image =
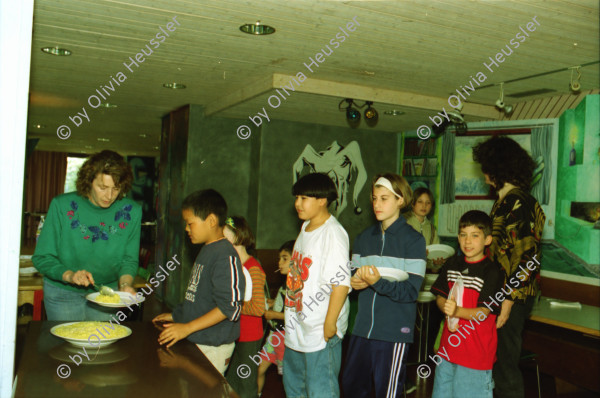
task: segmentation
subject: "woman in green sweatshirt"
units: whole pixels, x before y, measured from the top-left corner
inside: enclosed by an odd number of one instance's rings
[[[130,199],[123,196],[131,189],[132,179],[131,168],[120,155],[112,151],[106,150],[89,157],[79,170],[76,183],[77,191],[58,195],[52,201],[32,259],[35,266],[44,276],[44,301],[48,320],[78,321],[83,320],[109,320],[111,310],[86,302],[85,295],[95,291],[92,285],[102,285],[135,294],[132,284],[138,268],[141,215],[141,207]]]

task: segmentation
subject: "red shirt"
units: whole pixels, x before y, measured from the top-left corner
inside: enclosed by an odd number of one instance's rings
[[[265,295],[264,288],[266,281],[266,276],[259,262],[254,257],[250,257],[243,265],[249,272],[251,276],[253,285],[252,290],[252,298],[249,302],[244,302],[242,309],[242,314],[240,317],[240,333],[239,342],[248,342],[261,340],[263,336],[263,324],[262,317],[265,311]]]
[[[457,331],[451,333],[445,323],[439,349],[437,354],[449,362],[473,369],[480,370],[491,370],[496,359],[497,338],[496,319],[500,307],[493,302],[496,293],[501,292],[503,287],[504,275],[499,264],[492,261],[487,257],[475,263],[467,263],[463,257],[454,256],[450,258],[441,270],[438,278],[431,289],[431,293],[447,298],[450,291],[459,275],[463,277],[464,289],[461,307],[466,308],[488,307],[492,309],[492,313],[484,319],[485,314],[481,311],[476,314],[474,319],[459,319],[459,327]]]

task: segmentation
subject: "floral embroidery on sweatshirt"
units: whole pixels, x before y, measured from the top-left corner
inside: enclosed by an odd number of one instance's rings
[[[109,225],[107,226],[105,222],[100,222],[100,226],[89,226],[81,223],[76,213],[78,209],[78,205],[75,201],[71,201],[70,205],[71,209],[66,213],[70,221],[71,219],[71,229],[79,229],[82,235],[84,240],[88,240],[91,238],[93,244],[98,240],[108,240],[110,235],[115,234],[119,229],[123,230],[127,227],[131,218],[130,212],[132,209],[132,204],[125,205],[120,209],[116,211],[114,218],[115,222],[122,220],[117,226]]]

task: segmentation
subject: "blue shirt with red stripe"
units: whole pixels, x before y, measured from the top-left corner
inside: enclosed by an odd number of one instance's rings
[[[240,334],[239,318],[241,313],[245,289],[245,280],[240,259],[232,244],[224,238],[203,246],[194,263],[184,301],[176,306],[172,314],[175,322],[186,323],[205,315],[216,307],[228,318],[206,329],[195,332],[186,337],[193,343],[214,346],[235,342]]]

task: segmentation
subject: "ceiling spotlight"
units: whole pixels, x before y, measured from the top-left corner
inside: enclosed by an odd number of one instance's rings
[[[388,111],[384,111],[385,116],[386,115],[395,116],[399,116],[404,114],[405,112],[397,110],[393,109],[395,110]]]
[[[513,106],[509,105],[506,105],[504,102],[503,83],[504,82],[500,83],[500,88],[501,90],[499,99],[496,100],[495,105],[499,110],[504,111],[505,115],[509,115],[511,114],[513,110]]]
[[[447,115],[449,116],[452,123],[457,124],[464,123],[464,117],[459,111],[455,110],[450,110],[452,111],[447,111]]]
[[[366,105],[368,106],[364,113],[365,120],[366,124],[370,127],[375,127],[378,121],[378,113],[375,108],[372,107],[373,103],[372,101],[366,101]]]
[[[352,106],[356,104],[354,104],[353,99],[344,99],[339,103],[338,108],[341,111],[346,111],[346,118],[347,122],[351,128],[355,128],[359,127],[361,114],[357,109]],[[347,107],[342,107],[343,102],[347,103]]]
[[[258,20],[255,24],[245,24],[240,26],[239,29],[243,32],[248,34],[257,35],[268,35],[273,33],[276,31],[273,27],[266,25],[260,23]]]
[[[47,47],[41,48],[42,51],[48,54],[54,55],[57,56],[67,56],[71,55],[71,51],[66,49],[60,48],[58,46],[54,47]]]
[[[173,89],[184,89],[187,87],[183,84],[174,82],[172,83],[165,83],[164,82],[163,87]]]
[[[575,67],[571,67],[571,78],[569,86],[569,89],[574,93],[579,93],[581,89],[580,78],[581,80],[581,74],[580,70],[581,66],[577,66]],[[577,77],[574,81],[573,77],[575,70],[577,73]]]

